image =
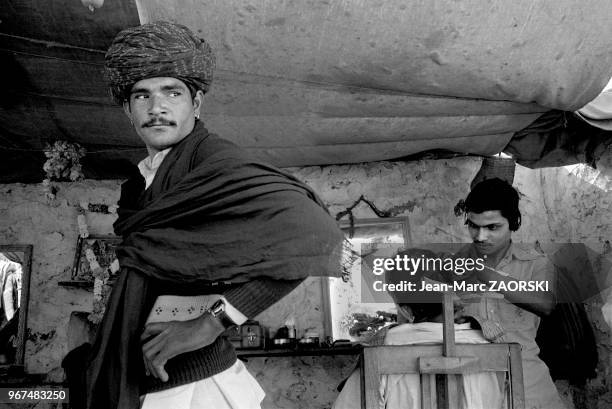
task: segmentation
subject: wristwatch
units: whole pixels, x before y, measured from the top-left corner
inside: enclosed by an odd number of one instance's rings
[[[223,299],[219,299],[207,310],[213,317],[218,318],[223,326],[226,330],[237,325],[228,315],[226,311],[226,305]]]

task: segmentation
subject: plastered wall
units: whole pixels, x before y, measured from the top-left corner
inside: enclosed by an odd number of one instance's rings
[[[47,373],[49,381],[61,381],[64,377],[59,363],[67,351],[66,328],[71,311],[91,311],[91,291],[59,287],[56,282],[69,279],[78,235],[77,215],[79,207],[87,207],[87,203],[114,205],[118,200],[120,181],[88,181],[60,184],[56,200],[48,204],[40,186],[18,184],[0,185],[0,243],[34,244],[31,295],[28,324],[29,332],[26,353],[26,368],[31,373]],[[384,162],[359,165],[299,168],[290,170],[314,188],[328,205],[333,215],[351,205],[362,193],[382,210],[391,210],[396,216],[408,216],[412,241],[459,241],[468,239],[462,219],[454,216],[453,207],[468,191],[470,182],[480,167],[480,160],[475,158],[457,158],[446,160],[403,162]],[[587,241],[603,244],[612,238],[612,192],[598,175],[577,169],[572,173],[564,168],[533,171],[518,167],[514,181],[522,196],[523,227],[515,235],[516,241]],[[248,366],[269,393],[264,406],[275,408],[326,408],[334,400],[336,383],[351,369],[351,359],[259,359],[251,359]],[[304,286],[258,317],[262,324],[276,328],[289,318],[295,318],[299,332],[309,329],[322,333],[321,289],[318,280],[309,280]],[[600,356],[598,377],[588,383],[586,397],[588,408],[603,408],[612,406],[610,338],[610,330],[603,321],[600,310],[601,301],[595,300],[586,306],[596,332]],[[116,214],[110,213],[85,212],[91,234],[110,234]],[[360,205],[353,211],[356,217],[375,217],[366,206]],[[572,389],[559,382],[559,389],[571,400]]]

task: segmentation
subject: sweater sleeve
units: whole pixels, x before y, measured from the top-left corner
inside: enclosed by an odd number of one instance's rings
[[[278,280],[266,278],[260,278],[245,283],[239,286],[230,289],[223,293],[223,295],[229,303],[248,318],[252,318],[268,308],[295,289],[305,279],[289,280]]]

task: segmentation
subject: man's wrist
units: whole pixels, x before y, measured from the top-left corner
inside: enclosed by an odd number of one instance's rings
[[[200,317],[203,321],[203,328],[205,332],[212,332],[216,336],[220,335],[227,330],[219,318],[214,316],[208,312],[206,312]]]
[[[237,324],[228,313],[228,307],[230,307],[224,299],[220,298],[211,305],[207,312],[219,321],[225,331],[232,327],[236,326]]]

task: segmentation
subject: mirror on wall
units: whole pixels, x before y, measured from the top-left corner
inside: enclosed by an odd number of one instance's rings
[[[0,245],[0,366],[0,374],[6,373],[11,369],[23,369],[24,361],[28,301],[31,270],[32,245]]]
[[[396,313],[396,309],[391,297],[384,293],[375,295],[369,289],[373,277],[368,268],[373,258],[392,256],[406,241],[408,225],[405,218],[397,217],[390,218],[362,219],[355,219],[352,225],[344,222],[340,226],[346,235],[350,251],[345,250],[345,254],[349,253],[352,259],[343,277],[322,279],[323,302],[325,314],[325,333],[334,340],[343,339],[358,341],[368,331],[369,323],[393,319]]]

